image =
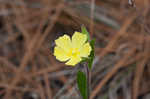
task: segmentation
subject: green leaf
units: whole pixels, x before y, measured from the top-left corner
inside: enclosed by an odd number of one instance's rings
[[[87,99],[88,97],[88,93],[87,95],[88,91],[87,84],[87,80],[86,76],[84,72],[78,71],[77,76],[77,83],[80,93],[83,98],[83,99]]]
[[[90,44],[92,48],[92,50],[89,57],[88,64],[88,66],[91,70],[93,62],[95,56],[94,52],[94,48],[95,40],[91,40],[90,43]]]
[[[80,63],[86,62],[90,59],[88,58],[82,57],[82,61]]]
[[[89,33],[84,25],[81,26],[81,31],[82,33],[87,35],[88,41],[90,41],[90,37]]]
[[[91,69],[92,67],[93,61],[95,56],[94,53],[94,48],[95,40],[90,40],[90,36],[88,31],[87,31],[86,27],[82,25],[81,28],[82,33],[87,35],[88,41],[90,41],[90,44],[92,48],[92,50],[88,59],[83,59],[82,63],[83,62],[88,61],[88,68]]]

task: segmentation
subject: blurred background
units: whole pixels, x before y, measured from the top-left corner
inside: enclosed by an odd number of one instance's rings
[[[76,82],[76,74],[79,69],[83,69],[82,63],[74,67],[65,66],[65,64],[57,61],[53,55],[53,49],[55,45],[54,40],[65,34],[72,35],[76,31],[81,31],[81,27],[82,25],[86,26],[92,38],[96,39],[95,48],[95,57],[92,69],[91,99],[150,99],[150,61],[149,63],[150,55],[150,4],[149,0],[0,0],[0,99],[82,99],[79,93]]]

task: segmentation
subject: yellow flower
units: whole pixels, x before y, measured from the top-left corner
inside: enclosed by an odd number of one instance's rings
[[[68,65],[72,65],[73,66],[80,62],[81,61],[83,57],[87,57],[89,56],[91,51],[91,47],[89,43],[87,41],[87,37],[86,35],[79,32],[75,32],[71,40],[69,36],[65,34],[65,35],[60,37],[56,40],[55,41],[56,45],[54,49],[54,56],[56,56],[56,59],[60,60],[58,61],[67,62],[64,64]]]

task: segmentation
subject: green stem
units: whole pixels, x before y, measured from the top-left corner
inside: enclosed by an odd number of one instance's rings
[[[91,85],[91,73],[88,67],[89,66],[85,66],[87,78],[87,99],[90,99],[90,95]]]

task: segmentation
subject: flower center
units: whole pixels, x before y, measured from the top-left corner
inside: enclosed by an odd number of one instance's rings
[[[74,48],[70,50],[68,54],[69,57],[75,57],[79,56],[80,52],[76,49]]]

